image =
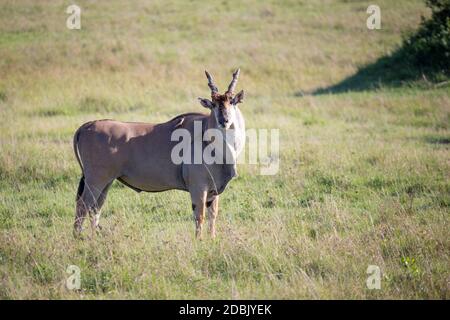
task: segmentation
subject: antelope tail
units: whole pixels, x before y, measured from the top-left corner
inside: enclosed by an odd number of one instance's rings
[[[75,156],[81,168],[83,176],[84,176],[84,169],[81,158],[79,150],[79,139],[81,132],[81,130],[91,125],[95,121],[91,121],[84,124],[79,128],[77,130],[74,135],[73,144]]]
[[[74,136],[73,143],[74,150],[75,156],[81,168],[83,176],[84,176],[84,169],[81,161],[79,149],[78,145],[80,132],[81,126],[76,132]]]

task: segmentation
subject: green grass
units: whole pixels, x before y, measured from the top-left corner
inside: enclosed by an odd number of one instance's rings
[[[66,30],[65,1],[3,1],[0,7],[0,297],[4,299],[180,298],[203,299],[383,298],[449,298],[450,114],[449,85],[436,86],[425,81],[393,86],[376,84],[376,88],[331,94],[306,94],[338,83],[399,48],[402,33],[416,29],[422,14],[430,15],[421,1],[378,1],[382,11],[382,30],[369,32],[366,27],[368,1],[284,1],[258,2],[223,1],[215,3],[200,1],[76,2],[82,9],[82,31]],[[137,193],[115,182],[102,212],[103,233],[94,240],[77,241],[72,237],[75,197],[80,171],[72,150],[72,134],[83,122],[104,117],[127,121],[161,122],[186,111],[204,111],[195,99],[209,94],[203,69],[211,71],[221,89],[229,82],[232,69],[241,67],[240,87],[247,92],[242,109],[249,128],[279,128],[281,165],[277,176],[259,176],[258,166],[240,165],[239,175],[221,197],[217,240],[195,241],[189,194],[175,191],[153,194]],[[82,290],[72,292],[65,287],[68,265],[81,267]],[[366,289],[367,265],[378,265],[382,270],[381,290]]]

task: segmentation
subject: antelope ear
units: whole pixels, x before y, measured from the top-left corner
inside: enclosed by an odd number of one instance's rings
[[[200,102],[201,105],[206,108],[211,109],[215,106],[214,105],[209,99],[199,98],[198,98]]]
[[[231,103],[234,105],[238,105],[237,104],[242,102],[244,98],[244,91],[242,90],[232,99]]]

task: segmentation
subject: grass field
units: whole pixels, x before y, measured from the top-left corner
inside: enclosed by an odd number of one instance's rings
[[[436,85],[425,78],[413,79],[402,77],[389,81],[362,78],[356,86],[349,85],[339,92],[327,91],[382,58],[394,53],[401,44],[402,35],[417,29],[421,15],[430,16],[423,2],[377,0],[381,9],[382,29],[370,31],[366,26],[368,1],[221,1],[216,3],[200,1],[76,1],[81,8],[81,30],[66,29],[68,1],[5,1],[0,2],[0,298],[5,299],[98,299],[111,298],[166,299],[266,299],[335,299],[450,298],[450,236],[449,229],[450,185],[450,89],[447,83]],[[87,120],[106,118],[128,121],[162,122],[182,112],[204,111],[195,97],[210,95],[203,70],[211,71],[222,91],[228,83],[233,69],[242,68],[238,89],[246,90],[246,99],[241,108],[249,128],[280,128],[280,170],[275,176],[260,176],[258,166],[241,164],[238,176],[221,197],[217,239],[196,241],[188,193],[173,191],[155,194],[137,193],[115,182],[102,212],[103,233],[94,240],[75,240],[72,235],[76,189],[81,172],[72,151],[73,132]],[[65,287],[69,264],[81,269],[81,290],[71,291]],[[380,291],[366,288],[368,265],[378,265],[382,273]],[[385,70],[395,75],[398,70]]]

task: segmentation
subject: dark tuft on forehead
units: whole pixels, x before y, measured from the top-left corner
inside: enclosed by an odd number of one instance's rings
[[[220,94],[216,94],[212,96],[213,101],[217,102],[221,102],[223,103],[228,101],[233,97],[228,93],[226,93],[222,95]]]

